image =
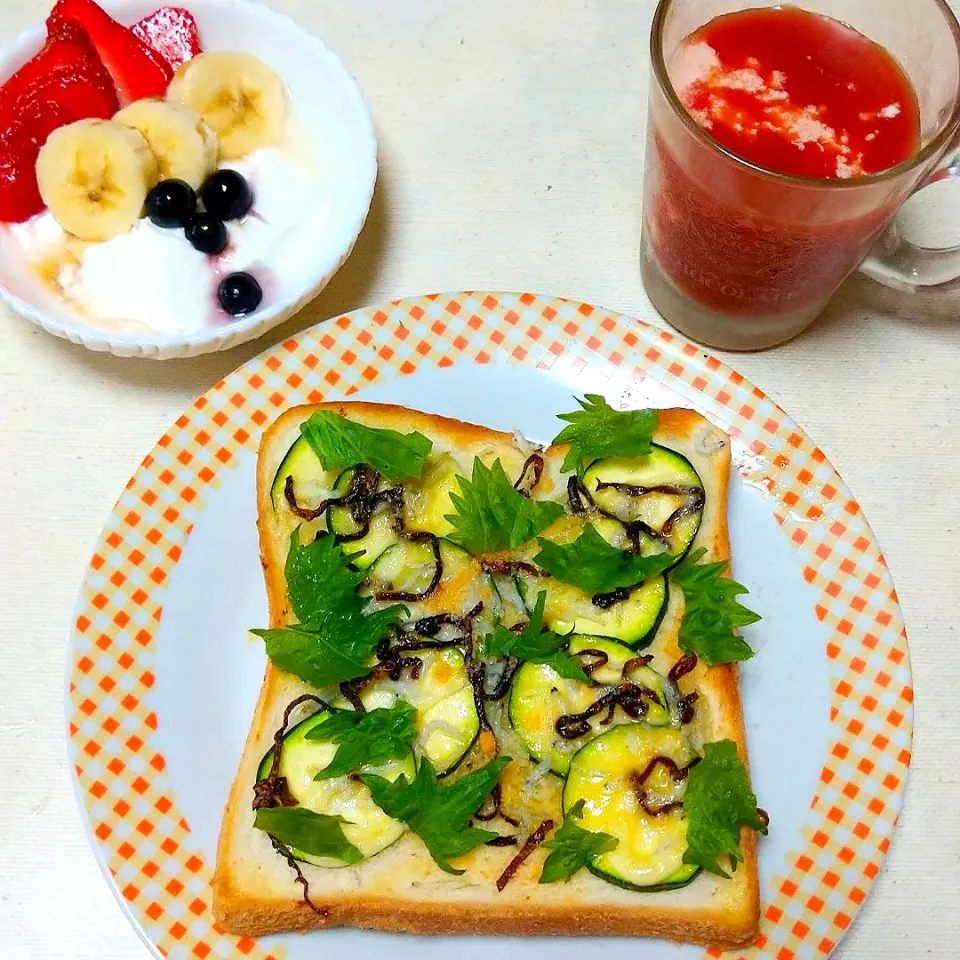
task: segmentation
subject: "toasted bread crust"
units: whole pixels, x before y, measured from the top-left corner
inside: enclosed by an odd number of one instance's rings
[[[744,862],[729,881],[703,875],[682,890],[650,894],[626,892],[582,871],[568,883],[542,886],[537,883],[545,851],[536,851],[505,890],[498,894],[492,880],[505,864],[504,852],[483,847],[462,861],[478,879],[473,883],[441,873],[417,839],[409,834],[372,860],[336,871],[305,867],[315,910],[305,903],[286,863],[274,853],[265,837],[253,828],[250,804],[257,767],[271,740],[286,703],[309,688],[268,664],[239,769],[228,798],[219,841],[213,888],[216,919],[228,931],[255,937],[281,931],[343,926],[423,934],[472,933],[654,936],[724,948],[741,946],[754,940],[760,915],[755,833],[745,828],[742,837]],[[416,429],[469,457],[491,450],[501,457],[508,472],[526,459],[511,434],[391,405],[344,402],[289,409],[266,432],[261,443],[257,477],[258,525],[272,627],[285,625],[288,615],[284,569],[286,545],[278,535],[270,495],[277,468],[299,431],[299,424],[317,409],[332,409],[360,422],[407,431]],[[707,490],[707,505],[695,545],[706,547],[711,560],[730,559],[726,509],[730,464],[729,439],[693,410],[660,410],[656,441],[687,456],[699,472]],[[711,739],[730,738],[746,762],[746,742],[735,665],[705,669],[702,665],[681,682],[682,689],[698,688]],[[661,630],[672,631],[654,666],[666,670],[681,654],[675,643],[683,601],[673,597]],[[549,465],[557,469],[566,449],[553,446],[544,453]]]

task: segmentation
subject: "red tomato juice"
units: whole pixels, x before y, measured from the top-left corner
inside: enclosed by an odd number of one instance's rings
[[[885,170],[911,158],[920,147],[919,107],[913,87],[899,64],[884,48],[840,22],[793,7],[751,9],[717,17],[687,37],[668,69],[675,91],[691,117],[717,144],[754,166],[793,177],[845,180]],[[684,152],[679,136],[667,137],[654,116],[647,221],[652,250],[662,269],[685,294],[706,307],[725,313],[761,315],[804,308],[827,296],[869,249],[901,198],[888,196],[872,209],[845,208],[839,196],[833,206],[792,184],[762,179],[701,146]]]

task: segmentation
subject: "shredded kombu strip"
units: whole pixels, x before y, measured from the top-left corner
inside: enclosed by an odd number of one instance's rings
[[[268,835],[274,848],[286,861],[295,874],[295,882],[301,885],[303,891],[302,896],[303,902],[315,913],[322,918],[326,919],[329,915],[329,911],[314,904],[309,895],[309,882],[304,875],[299,865],[288,847],[272,835]]]
[[[604,726],[610,724],[614,718],[616,707],[620,706],[632,719],[642,719],[647,713],[649,700],[660,706],[665,706],[656,692],[648,687],[626,682],[601,696],[581,713],[561,715],[555,723],[555,732],[565,740],[574,740],[586,735],[593,730],[589,720],[606,710],[606,716],[599,722]]]
[[[594,672],[606,665],[609,661],[609,655],[605,652],[595,648],[587,648],[576,652],[575,656],[579,657],[590,658],[581,664],[584,673],[592,680]]]
[[[480,567],[487,573],[508,576],[513,576],[519,573],[526,573],[533,576],[542,576],[544,572],[531,563],[520,560],[488,558],[480,558]]]
[[[306,693],[292,701],[285,709],[281,726],[274,735],[273,758],[268,776],[255,784],[252,808],[256,810],[267,807],[284,806],[295,806],[299,803],[291,794],[285,777],[279,775],[283,741],[287,733],[291,715],[296,708],[308,702],[316,703],[322,710],[329,710],[331,706],[319,697]],[[315,905],[309,897],[309,884],[289,847],[273,835],[268,834],[273,847],[286,861],[295,874],[295,881],[302,886],[303,894],[303,902],[320,917],[326,918],[329,912]]]
[[[673,665],[668,674],[668,678],[675,686],[681,678],[694,670],[698,663],[698,658],[696,654],[692,653],[688,653],[683,656]]]
[[[528,497],[540,482],[544,468],[544,458],[540,453],[534,452],[528,457],[523,466],[519,477],[513,487],[523,495]],[[530,477],[528,481],[527,475],[529,471]]]
[[[657,539],[663,539],[671,534],[676,523],[685,516],[695,513],[703,508],[705,501],[705,493],[701,487],[664,484],[648,487],[619,482],[598,481],[596,490],[613,489],[630,497],[640,497],[653,493],[660,493],[668,495],[685,497],[686,501],[665,520],[659,533],[652,531]]]
[[[435,534],[424,532],[402,534],[408,542],[417,543],[429,543],[433,553],[435,564],[433,576],[428,586],[423,591],[383,591],[375,594],[376,600],[383,602],[414,602],[429,598],[436,590],[439,585],[443,575],[443,563],[440,551],[440,540]]]
[[[519,868],[538,846],[544,842],[549,831],[553,829],[553,822],[550,818],[540,824],[537,828],[528,838],[497,880],[496,885],[499,892],[503,890],[516,873]]]
[[[634,669],[638,669],[647,666],[653,659],[652,655],[641,655],[628,659],[624,664],[621,671],[621,675],[623,679],[629,681],[630,675]]]
[[[657,805],[653,805],[649,794],[644,783],[658,766],[664,766],[676,784],[686,780],[689,770],[699,762],[700,758],[696,758],[685,767],[681,768],[670,758],[665,756],[657,756],[651,760],[641,773],[633,772],[630,776],[631,783],[636,793],[638,803],[647,814],[654,817],[661,816],[671,811],[682,807],[682,801],[673,801]]]
[[[488,846],[497,847],[515,846],[517,843],[517,837],[512,835],[502,835],[491,838],[484,844]]]
[[[300,507],[295,495],[293,474],[289,474],[286,478],[284,488],[285,498],[292,512],[299,518],[307,522],[312,522],[327,512],[331,506],[339,505],[348,507],[355,522],[361,525],[361,531],[351,535],[347,535],[341,539],[356,539],[365,536],[369,531],[370,518],[380,499],[384,499],[391,491],[386,491],[378,496],[379,474],[371,468],[360,466],[355,471],[347,491],[342,497],[333,497],[325,499],[315,508]]]
[[[503,811],[502,806],[502,790],[501,786],[498,782],[492,790],[489,798],[492,805],[492,810],[488,813],[479,811],[474,815],[474,819],[484,822],[490,822],[498,816],[512,826],[516,827],[520,825],[520,821],[510,816]]]
[[[699,697],[697,691],[692,691],[679,700],[678,705],[679,720],[682,725],[686,725],[693,721],[695,714],[695,704]]]
[[[330,710],[329,703],[314,695],[305,694],[292,701],[285,709],[281,726],[274,735],[273,758],[268,776],[254,784],[254,799],[252,808],[256,810],[267,807],[286,806],[294,806],[299,804],[291,794],[285,778],[279,775],[283,742],[287,732],[291,714],[296,708],[308,702],[316,703],[322,710]]]

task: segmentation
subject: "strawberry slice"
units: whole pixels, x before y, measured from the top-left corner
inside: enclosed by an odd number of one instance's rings
[[[53,82],[60,82],[66,77],[80,78],[101,89],[100,98],[108,98],[114,106],[114,112],[119,108],[112,79],[105,69],[87,35],[79,26],[71,21],[64,21],[50,26],[45,44],[39,53],[22,67],[0,87],[0,110],[26,95],[35,96],[37,89]],[[95,110],[90,116],[101,116],[99,110]],[[88,114],[80,114],[79,119]]]
[[[185,62],[202,52],[196,20],[188,10],[175,7],[162,7],[140,21],[130,29],[141,40],[162,56],[175,71]]]
[[[47,22],[53,28],[63,21],[74,21],[86,32],[112,77],[122,100],[128,102],[150,97],[162,97],[172,77],[172,68],[162,56],[152,49],[130,30],[110,17],[94,0],[58,0]]]
[[[73,120],[58,102],[40,99],[19,100],[17,116],[12,118],[7,112],[0,119],[0,222],[22,222],[43,211],[44,207],[38,188],[35,168],[39,151],[52,131]]]
[[[0,150],[0,223],[9,222],[17,223],[25,221],[43,211],[45,204],[40,196],[34,169],[38,152],[34,152],[27,142],[11,138],[9,131],[3,134]]]
[[[40,149],[54,129],[82,118],[112,118],[119,106],[113,82],[84,31],[70,20],[52,25],[43,49],[0,87],[0,222],[17,222],[28,219],[44,208],[37,186],[35,166]]]
[[[39,84],[18,102],[22,104],[42,99],[56,104],[65,118],[64,124],[87,118],[111,119],[119,108],[116,92],[108,74],[104,71],[108,85],[104,86],[100,79],[87,73],[53,75],[44,83]]]

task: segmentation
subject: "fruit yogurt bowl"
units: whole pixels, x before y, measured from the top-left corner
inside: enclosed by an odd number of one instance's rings
[[[292,316],[322,290],[352,249],[368,213],[376,177],[376,147],[369,111],[352,76],[323,42],[286,17],[253,0],[176,0],[168,8],[159,0],[57,0],[46,25],[28,31],[0,53],[0,295],[18,313],[56,335],[101,352],[164,359],[226,349],[255,338]]]

